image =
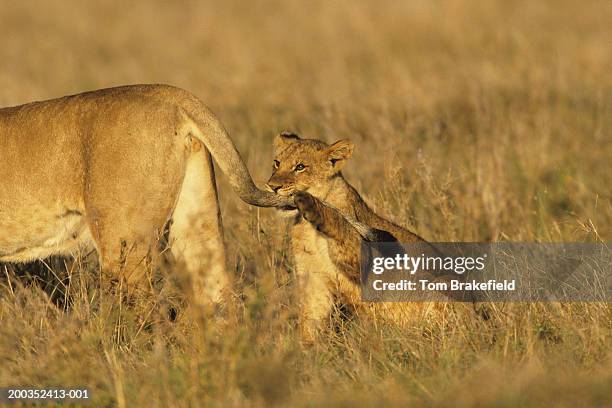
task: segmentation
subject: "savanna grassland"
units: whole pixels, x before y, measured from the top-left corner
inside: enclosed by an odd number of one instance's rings
[[[271,173],[273,135],[285,129],[330,141],[349,137],[358,146],[344,173],[376,210],[433,241],[611,242],[612,234],[612,45],[612,3],[605,1],[284,1],[174,1],[56,1],[1,2],[0,7],[0,107],[122,84],[156,82],[175,84],[196,93],[222,119],[260,186]],[[295,324],[297,298],[284,227],[272,211],[243,205],[218,172],[230,269],[234,283],[233,296],[220,311],[189,309],[179,272],[167,270],[153,292],[129,303],[102,291],[94,254],[74,261],[55,259],[27,267],[2,266],[0,270],[0,386],[89,386],[95,406],[581,406],[609,405],[612,384],[610,304],[491,304],[489,321],[479,318],[469,306],[451,305],[435,308],[407,304],[411,317],[394,324],[367,310],[351,320],[339,320],[313,345],[302,345]]]

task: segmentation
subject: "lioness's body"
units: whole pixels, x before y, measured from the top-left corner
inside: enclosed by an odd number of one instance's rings
[[[299,283],[304,334],[307,339],[311,338],[320,322],[329,315],[335,297],[341,297],[343,302],[354,305],[360,302],[359,288],[361,245],[363,239],[379,240],[386,235],[392,239],[404,243],[425,242],[422,238],[408,230],[376,214],[365,202],[360,195],[344,178],[340,170],[352,153],[353,144],[345,140],[330,145],[318,140],[299,138],[296,134],[284,133],[277,137],[275,144],[275,168],[267,186],[280,195],[294,195],[298,210],[288,213],[291,217],[291,246]],[[304,170],[296,171],[300,164],[304,166]]]
[[[222,126],[214,116],[196,97],[181,89],[162,85],[138,85],[107,89],[9,108],[0,109],[0,262],[24,262],[57,254],[72,254],[82,246],[93,245],[98,251],[102,268],[117,272],[120,268],[128,281],[140,281],[142,268],[136,268],[156,246],[156,241],[165,224],[172,218],[171,236],[176,242],[173,251],[193,274],[196,286],[207,286],[208,297],[216,297],[225,283],[225,260],[222,229],[210,151],[241,197],[252,204],[265,206],[280,204],[275,196],[256,189],[244,164]],[[209,275],[204,278],[202,273],[206,267]]]

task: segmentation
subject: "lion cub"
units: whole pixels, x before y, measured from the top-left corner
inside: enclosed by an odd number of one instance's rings
[[[329,315],[335,299],[351,306],[360,302],[359,285],[361,244],[363,239],[375,241],[424,242],[421,237],[377,215],[364,201],[356,190],[343,177],[341,170],[351,156],[355,145],[348,140],[340,140],[330,145],[322,141],[302,138],[293,133],[283,132],[275,138],[273,172],[267,184],[269,189],[282,196],[294,195],[296,209],[280,209],[284,214],[292,218],[291,241],[301,298],[301,315],[303,334],[307,339],[313,337],[320,323]]]

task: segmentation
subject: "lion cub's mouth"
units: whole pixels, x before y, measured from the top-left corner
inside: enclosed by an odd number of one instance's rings
[[[289,205],[285,205],[287,206],[277,207],[277,209],[278,213],[281,218],[291,218],[295,216],[297,214],[298,210],[296,206]]]
[[[288,205],[277,207],[277,211],[278,210],[284,213],[286,212],[290,212],[294,210],[297,210],[297,206],[293,203]],[[293,202],[294,196],[294,192],[287,194],[279,194],[282,196],[286,197],[291,198],[292,202]]]

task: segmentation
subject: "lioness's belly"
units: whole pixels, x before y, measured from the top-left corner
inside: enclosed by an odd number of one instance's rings
[[[81,209],[72,209],[63,207],[59,205],[50,208],[34,205],[25,205],[18,209],[3,209],[3,215],[0,219],[0,262],[25,262],[58,254],[72,254],[81,246],[87,246],[91,244],[91,237],[89,229],[86,224],[84,215]]]

